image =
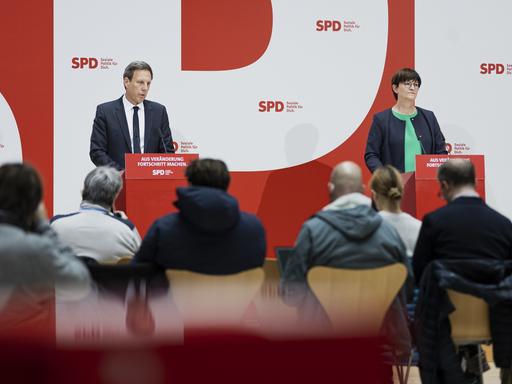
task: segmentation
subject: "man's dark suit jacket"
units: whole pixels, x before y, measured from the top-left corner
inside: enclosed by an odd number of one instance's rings
[[[443,207],[425,216],[422,225],[413,258],[413,268],[416,281],[420,282],[422,273],[428,264],[434,259],[455,260],[465,260],[469,263],[476,259],[501,260],[512,260],[512,224],[509,219],[487,206],[484,201],[477,197],[459,197]]]
[[[374,115],[372,125],[369,132],[364,158],[368,168],[372,173],[379,167],[385,165],[391,165],[398,169],[400,172],[404,172],[404,142],[405,122],[395,117],[392,113],[391,108]],[[416,106],[418,114],[412,120],[416,135],[421,143],[422,152],[426,154],[447,154],[445,146],[445,139],[441,131],[436,118],[433,112]]]
[[[125,153],[132,153],[132,146],[125,112],[122,97],[116,100],[98,105],[92,131],[90,145],[90,157],[93,163],[97,166],[108,165],[113,166],[120,170],[125,169],[125,162],[124,157]],[[144,100],[145,124],[144,153],[173,153],[174,151],[168,117],[165,107],[158,103],[146,100]]]

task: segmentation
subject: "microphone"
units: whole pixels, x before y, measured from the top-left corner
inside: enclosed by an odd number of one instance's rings
[[[164,148],[164,153],[167,154],[168,154],[167,148],[166,147],[165,142],[163,138],[162,134],[159,130],[159,135]]]
[[[421,141],[422,136],[420,134],[419,136],[418,134],[417,139],[420,144],[422,152],[422,154],[427,154]]]

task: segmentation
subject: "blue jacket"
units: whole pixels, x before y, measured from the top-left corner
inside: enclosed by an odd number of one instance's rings
[[[405,122],[395,117],[392,113],[391,108],[374,115],[372,125],[369,132],[364,159],[368,168],[372,173],[376,169],[381,166],[390,164],[403,173],[405,168],[404,161],[404,140]],[[412,119],[416,134],[421,144],[422,152],[429,154],[447,154],[445,143],[445,139],[441,131],[436,118],[433,112],[417,107],[416,108],[418,112],[416,117]]]
[[[262,266],[265,258],[266,245],[264,228],[257,217],[251,214],[241,212],[236,199],[224,191],[216,188],[192,186],[177,189],[178,200],[174,203],[180,212],[167,215],[155,221],[144,238],[139,251],[135,256],[133,262],[150,262],[167,269],[179,269],[208,274],[230,274]]]

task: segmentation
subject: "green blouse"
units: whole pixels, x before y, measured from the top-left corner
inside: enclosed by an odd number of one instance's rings
[[[417,110],[412,114],[408,115],[402,114],[393,110],[392,111],[393,115],[400,120],[405,121],[404,142],[404,172],[411,172],[415,171],[415,158],[417,154],[422,154],[421,145],[416,135],[414,127],[411,119],[413,119],[417,114]]]

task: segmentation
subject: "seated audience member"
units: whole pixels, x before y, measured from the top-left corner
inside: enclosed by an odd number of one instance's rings
[[[82,201],[78,212],[65,215],[58,215],[52,218],[52,226],[64,242],[70,245],[78,256],[94,259],[101,263],[113,263],[126,256],[133,256],[140,246],[141,239],[133,223],[129,221],[123,213],[113,213],[113,204],[122,188],[122,179],[120,173],[113,167],[102,166],[94,169],[85,177],[82,195]]]
[[[370,187],[374,203],[380,214],[384,219],[395,227],[406,246],[407,252],[407,256],[412,257],[421,226],[421,221],[413,217],[407,213],[401,211],[400,204],[404,192],[402,180],[400,173],[391,165],[387,165],[377,169],[373,174],[370,180]]]
[[[59,298],[72,299],[82,296],[88,292],[90,287],[90,277],[86,268],[75,256],[71,249],[62,243],[53,229],[49,226],[42,198],[42,186],[38,173],[31,166],[23,164],[5,164],[0,167],[0,325],[1,332],[39,317],[39,312],[53,295],[54,288]]]
[[[290,257],[285,268],[283,276],[284,281],[295,282],[304,282],[308,271],[312,266],[321,265],[343,268],[373,268],[399,262],[407,264],[405,247],[396,230],[371,208],[371,200],[362,193],[364,189],[360,167],[352,162],[346,161],[337,165],[332,172],[328,187],[332,202],[304,223],[297,239],[293,253]]]
[[[446,295],[438,293],[440,289],[459,288],[461,282],[475,290],[473,294],[478,294],[475,284],[482,289],[487,286],[486,297],[504,292],[501,287],[499,292],[492,292],[506,275],[507,264],[512,267],[512,224],[510,220],[488,206],[479,196],[475,189],[476,182],[474,165],[468,160],[460,159],[450,159],[438,169],[438,178],[441,195],[449,204],[425,215],[413,257],[413,267],[416,280],[421,288],[415,320],[417,324],[417,342],[420,353],[420,371],[423,382],[444,382],[449,383],[463,380],[460,361],[456,356],[451,339],[446,310],[450,305],[443,302]],[[497,301],[490,308],[491,331],[493,338],[495,363],[510,380],[510,366],[512,359],[512,333],[509,325],[512,320],[512,312],[510,304],[503,306]],[[439,283],[439,275],[449,268],[445,275],[442,288]],[[473,360],[477,361],[477,351],[475,347]]]
[[[304,223],[297,239],[294,250],[288,260],[283,273],[284,298],[287,303],[298,307],[300,319],[307,326],[322,322],[322,315],[318,313],[317,305],[306,284],[307,274],[310,268],[318,265],[352,269],[375,268],[398,263],[408,264],[405,246],[396,230],[371,208],[371,200],[363,194],[362,176],[360,167],[352,162],[346,161],[337,165],[333,170],[328,184],[328,188],[332,202]],[[405,313],[406,294],[405,284],[399,295],[392,304],[385,321],[384,331],[398,351],[406,353],[410,350],[410,337]],[[412,281],[412,273],[408,267],[409,274],[408,281]]]
[[[237,200],[227,192],[230,180],[230,176],[226,165],[222,160],[208,159],[197,159],[190,163],[185,172],[189,187],[176,188],[177,200],[174,204],[179,212],[169,214],[155,221],[144,238],[140,249],[134,258],[134,262],[150,262],[167,269],[180,269],[209,274],[230,274],[262,266],[264,261],[266,245],[264,228],[256,216],[240,211]]]

